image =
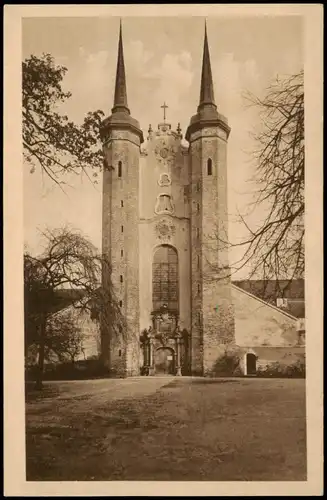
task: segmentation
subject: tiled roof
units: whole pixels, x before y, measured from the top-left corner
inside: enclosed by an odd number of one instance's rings
[[[278,307],[283,311],[297,318],[305,318],[304,280],[300,279],[295,281],[282,280],[278,281],[272,280],[241,280],[233,281],[234,285],[262,300],[271,304],[277,307],[277,298],[283,298],[287,299],[287,307]]]
[[[298,299],[304,300],[304,279],[291,280],[293,281],[285,280],[239,280],[233,281],[233,284],[254,295],[266,301],[276,304],[277,298]]]

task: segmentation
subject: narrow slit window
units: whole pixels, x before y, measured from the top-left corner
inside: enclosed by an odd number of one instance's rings
[[[124,253],[122,248],[121,251],[121,257],[123,257]]]
[[[198,240],[199,238],[199,228],[197,228],[196,231],[196,236]]]
[[[197,287],[197,292],[199,296],[200,294],[200,284],[198,284]]]
[[[124,226],[122,224],[121,229],[122,234],[124,231]]]
[[[122,300],[119,301],[119,306],[122,307]]]
[[[123,283],[123,277],[124,276],[120,275],[120,282]]]
[[[122,163],[120,160],[118,163],[118,177],[120,177],[121,179],[122,175]]]
[[[212,160],[210,157],[207,161],[207,172],[208,176],[211,176],[212,174]]]
[[[201,257],[197,256],[197,269],[201,268],[200,267],[200,258]]]
[[[198,193],[200,190],[200,182],[197,182],[196,188]]]
[[[197,203],[197,213],[201,212],[200,211],[200,205],[201,204]]]
[[[121,202],[121,207],[124,207],[124,203],[122,199]]]
[[[119,357],[121,357],[122,353],[121,349],[120,348],[118,353]]]

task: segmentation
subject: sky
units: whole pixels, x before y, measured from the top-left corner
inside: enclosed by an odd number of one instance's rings
[[[262,127],[257,112],[248,108],[242,96],[245,90],[263,98],[266,88],[278,77],[293,74],[303,68],[302,20],[297,16],[235,17],[207,17],[207,28],[216,102],[219,112],[227,117],[232,130],[228,141],[228,193],[229,235],[231,242],[236,241],[246,233],[235,223],[238,211],[244,212],[249,201],[249,180],[253,172],[254,164],[250,153],[255,147],[250,133]],[[122,22],[128,101],[132,116],[138,120],[146,138],[149,123],[155,129],[163,117],[162,104],[167,103],[167,120],[175,130],[179,122],[184,135],[191,116],[195,114],[199,99],[204,29],[204,17],[148,17],[124,18]],[[62,111],[75,121],[81,123],[87,111],[102,109],[109,116],[113,101],[119,27],[119,18],[115,17],[24,18],[22,28],[22,58],[49,52],[58,64],[66,66],[68,70],[63,82],[63,88],[72,92],[72,96],[63,107]],[[101,227],[102,185],[92,185],[85,176],[72,176],[64,193],[38,170],[33,174],[24,168],[24,235],[26,244],[33,253],[41,251],[41,231],[47,227],[60,227],[67,223],[85,233],[97,247],[101,249]],[[258,224],[262,215],[260,209],[250,217],[253,224]],[[229,258],[233,263],[239,256],[235,251]]]

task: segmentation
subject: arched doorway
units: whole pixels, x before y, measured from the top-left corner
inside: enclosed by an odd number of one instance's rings
[[[157,349],[155,353],[155,375],[174,375],[175,371],[175,358],[173,349],[165,347]]]
[[[251,353],[247,353],[246,356],[246,375],[255,375],[257,370],[256,368],[257,358],[255,354]]]

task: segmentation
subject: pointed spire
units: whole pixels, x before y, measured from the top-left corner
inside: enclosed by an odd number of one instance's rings
[[[112,113],[120,112],[124,112],[130,115],[130,111],[128,108],[127,99],[126,80],[125,73],[124,56],[123,52],[122,29],[122,24],[120,19],[120,29],[119,34],[118,53],[116,74],[115,90],[114,99],[114,105],[112,109]]]
[[[207,34],[207,26],[205,20],[205,27],[204,44],[203,53],[202,70],[201,81],[200,100],[198,110],[202,109],[206,105],[210,105],[216,107],[215,104],[213,83],[211,67],[209,50]]]

